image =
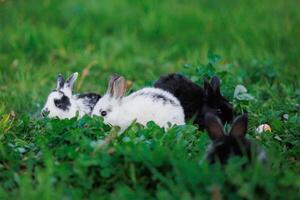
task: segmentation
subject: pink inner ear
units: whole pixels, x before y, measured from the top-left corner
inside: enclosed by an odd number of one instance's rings
[[[236,137],[244,137],[246,132],[245,128],[241,125],[235,125],[237,126],[233,127],[230,134]]]
[[[117,99],[120,99],[125,95],[126,91],[126,79],[125,81],[124,77],[121,76],[117,78],[113,83],[113,97]]]
[[[114,86],[117,79],[121,78],[120,77],[119,75],[111,75],[110,78],[108,85],[108,89],[107,92],[112,98],[114,95],[114,87],[116,86]]]
[[[246,114],[245,114],[241,116],[236,119],[233,124],[232,128],[230,132],[230,135],[237,137],[245,137],[245,135],[247,131],[248,118]]]
[[[225,135],[224,133],[223,126],[219,118],[214,115],[210,113],[207,113],[205,117],[205,122],[209,137],[213,140],[219,139]]]
[[[210,126],[209,125],[208,131],[209,137],[213,140],[215,140],[223,137],[224,135],[222,127],[219,126],[215,124],[214,124]]]

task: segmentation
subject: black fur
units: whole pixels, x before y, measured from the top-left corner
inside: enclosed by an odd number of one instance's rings
[[[229,135],[224,135],[223,137],[212,142],[210,149],[207,154],[206,160],[207,158],[208,162],[212,164],[219,161],[222,164],[226,164],[229,158],[233,156],[237,156],[241,157],[243,156],[247,156],[249,162],[251,162],[251,144],[247,139],[243,138],[238,139]]]
[[[247,130],[248,118],[246,114],[243,115],[236,118],[232,126],[232,128],[229,134],[226,134],[222,125],[218,117],[210,113],[205,115],[205,122],[209,137],[211,138],[212,142],[207,153],[206,158],[208,162],[212,164],[212,163],[219,162],[222,164],[226,164],[229,158],[234,157],[232,156],[247,157],[248,164],[253,160],[253,156],[257,156],[258,160],[262,162],[266,162],[266,158],[260,157],[259,158],[259,154],[264,150],[261,149],[255,144],[251,142],[245,137]]]
[[[60,73],[57,78],[57,88],[56,89],[58,90],[62,88],[63,88],[65,82],[64,78]]]
[[[168,102],[171,104],[175,105],[175,102],[171,99],[170,99],[165,96],[158,94],[152,94],[152,98],[159,100],[161,100],[165,103],[164,104]]]
[[[84,99],[84,104],[88,106],[90,108],[90,112],[91,112],[98,101],[101,97],[101,95],[94,93],[83,93],[85,94],[80,94],[76,97],[79,99]]]
[[[71,105],[70,100],[67,96],[63,95],[60,99],[54,99],[54,103],[56,107],[64,111],[68,110]]]
[[[210,112],[214,113],[219,116],[223,123],[231,122],[233,117],[233,109],[231,104],[221,95],[220,90],[219,79],[216,77],[213,78],[212,82],[207,85],[203,88],[186,78],[182,75],[178,74],[168,74],[170,75],[160,77],[160,79],[154,83],[154,87],[162,89],[171,93],[179,100],[184,110],[186,120],[193,120],[200,128],[204,128],[204,117],[205,113]]]
[[[170,99],[167,97],[160,94],[154,93],[150,93],[140,92],[133,95],[135,96],[133,97],[138,96],[147,96],[151,97],[154,101],[159,100],[163,101],[163,104],[169,103],[175,106],[179,106],[179,104],[177,104],[171,99]]]

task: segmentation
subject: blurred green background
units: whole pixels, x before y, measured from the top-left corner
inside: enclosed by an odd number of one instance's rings
[[[300,199],[300,55],[300,23],[299,0],[200,0],[21,0],[0,0],[0,199],[135,199],[221,199]],[[245,170],[241,170],[243,159],[234,159],[224,168],[202,162],[209,141],[206,133],[191,125],[171,128],[167,133],[152,123],[146,128],[136,125],[110,143],[106,149],[100,149],[96,146],[112,131],[97,118],[85,117],[81,119],[61,120],[36,117],[50,92],[56,85],[56,78],[59,73],[67,76],[76,71],[80,73],[74,92],[105,92],[108,78],[113,73],[122,74],[133,83],[133,90],[152,84],[160,75],[175,72],[183,73],[201,85],[205,76],[219,75],[222,80],[221,91],[232,103],[237,113],[247,110],[250,117],[247,136],[266,149],[269,157],[269,166],[253,164]],[[247,99],[233,98],[234,90],[238,83],[248,88]],[[261,123],[269,123],[273,132],[258,134],[255,130]]]
[[[220,1],[216,0],[154,0],[150,1],[142,0],[103,0],[99,1],[93,0],[1,0],[0,5],[0,101],[5,104],[7,111],[14,111],[21,114],[28,113],[34,114],[40,109],[51,89],[55,87],[57,73],[68,75],[76,71],[82,74],[84,68],[89,68],[89,75],[82,80],[82,84],[77,85],[77,92],[93,91],[104,93],[108,76],[113,73],[118,73],[135,82],[135,87],[152,84],[161,74],[180,71],[184,64],[191,64],[196,65],[207,62],[206,56],[208,51],[213,51],[223,58],[217,70],[226,70],[236,76],[236,82],[256,83],[262,81],[263,77],[259,75],[250,80],[249,76],[257,72],[261,72],[268,76],[273,76],[278,81],[289,85],[293,91],[299,87],[300,43],[300,23],[299,0],[246,0],[242,1],[224,0]],[[230,87],[228,93],[232,95],[234,88]]]

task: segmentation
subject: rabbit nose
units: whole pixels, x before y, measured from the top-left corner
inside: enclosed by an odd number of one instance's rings
[[[49,110],[47,108],[43,110],[42,110],[41,114],[44,118],[45,117],[49,114]]]

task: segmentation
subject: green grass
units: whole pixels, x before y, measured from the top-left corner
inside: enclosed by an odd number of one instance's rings
[[[194,0],[184,1],[168,0],[164,1],[120,0],[86,0],[18,1],[6,0],[0,3],[0,199],[75,199],[90,198],[117,199],[147,198],[170,199],[217,198],[219,194],[225,199],[300,199],[300,56],[300,17],[297,0],[226,1],[208,0],[198,1]],[[208,140],[205,132],[196,131],[194,126],[176,127],[166,133],[151,123],[147,130],[135,125],[125,134],[112,141],[108,146],[100,149],[92,145],[112,131],[98,119],[68,120],[64,121],[41,119],[37,116],[49,92],[55,87],[57,73],[68,75],[76,71],[80,73],[91,65],[89,74],[77,88],[77,92],[93,91],[101,93],[105,91],[109,74],[120,73],[133,82],[133,90],[152,84],[162,73],[183,72],[201,85],[204,76],[216,74],[222,78],[222,91],[234,105],[238,113],[248,109],[250,116],[249,137],[256,141],[255,127],[266,122],[272,126],[272,132],[263,134],[258,142],[266,148],[270,161],[267,169],[255,163],[244,171],[238,169],[244,160],[235,159],[224,169],[217,166],[209,166],[202,160]],[[242,101],[232,98],[236,84],[244,84],[255,101]],[[221,60],[211,68],[205,65],[209,60],[207,56],[208,52],[213,52],[221,56]],[[287,121],[280,120],[283,114],[290,115]]]

